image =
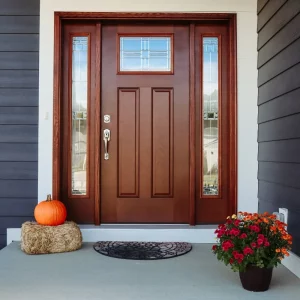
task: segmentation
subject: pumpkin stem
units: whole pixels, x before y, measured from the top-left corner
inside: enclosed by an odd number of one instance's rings
[[[47,197],[47,201],[51,201],[52,199],[51,198],[51,194],[48,194]]]

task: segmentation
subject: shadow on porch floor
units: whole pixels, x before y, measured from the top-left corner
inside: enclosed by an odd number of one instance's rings
[[[152,261],[135,261],[115,259],[98,254],[92,247],[93,243],[85,243],[79,251],[69,253],[33,256],[26,255],[19,249],[19,243],[14,242],[0,252],[0,300],[31,300],[35,299],[44,300],[81,300],[88,299],[157,300],[164,299],[196,300],[206,299],[235,300],[239,299],[248,300],[276,300],[283,299],[287,300],[298,299],[300,292],[300,280],[286,268],[282,266],[274,270],[272,284],[269,291],[262,293],[254,293],[243,290],[239,281],[238,274],[233,272],[218,261],[210,251],[212,245],[206,244],[194,244],[191,252],[183,256],[171,259]]]

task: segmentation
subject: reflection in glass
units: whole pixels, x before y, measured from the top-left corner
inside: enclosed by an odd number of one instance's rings
[[[72,184],[72,195],[86,195],[87,189],[87,145],[88,141],[87,136],[88,136],[87,129],[87,96],[88,92],[87,88],[88,78],[87,74],[88,64],[88,37],[81,36],[83,37],[73,37],[72,60],[72,178],[71,176]]]
[[[165,72],[171,71],[171,37],[120,37],[120,71],[167,71]]]
[[[219,90],[218,81],[218,38],[214,37],[204,37],[203,40],[203,195],[218,195],[219,171],[218,159],[219,157],[218,149],[219,145],[218,124],[218,88]]]

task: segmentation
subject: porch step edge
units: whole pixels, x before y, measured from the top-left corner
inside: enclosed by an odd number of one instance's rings
[[[141,241],[148,242],[146,241],[167,242],[165,241],[173,242],[177,241],[179,242],[202,243],[215,243],[215,235],[214,233],[216,226],[199,226],[177,225],[171,225],[171,227],[167,225],[127,225],[129,226],[121,225],[110,225],[94,226],[84,225],[80,227],[84,242],[109,241]],[[21,228],[7,228],[7,245],[14,241],[21,241]]]

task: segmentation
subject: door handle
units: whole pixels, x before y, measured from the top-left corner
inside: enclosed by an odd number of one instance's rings
[[[104,159],[107,160],[109,159],[108,147],[108,143],[110,140],[110,130],[108,129],[104,129],[103,132],[104,149]]]

